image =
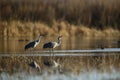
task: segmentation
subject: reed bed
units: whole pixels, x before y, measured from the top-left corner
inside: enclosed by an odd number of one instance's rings
[[[1,25],[0,30],[1,30],[0,32],[0,36],[7,37],[36,37],[40,35],[38,34],[45,34],[49,36],[53,36],[64,35],[66,37],[75,36],[88,37],[109,37],[120,36],[119,32],[120,34],[120,31],[117,29],[109,28],[102,30],[101,30],[94,28],[90,28],[86,26],[82,25],[76,25],[70,24],[67,22],[62,21],[60,22],[54,22],[54,23],[51,27],[46,24],[39,22],[26,22],[18,21],[12,20],[14,21],[8,21],[10,22],[4,21],[0,21],[0,27]]]

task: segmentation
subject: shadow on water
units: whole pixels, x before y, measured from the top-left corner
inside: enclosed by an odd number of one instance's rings
[[[47,42],[47,40],[45,39],[41,42],[39,46],[38,45],[36,49],[37,50],[24,52],[23,50],[24,46],[28,41],[20,40],[16,38],[16,39],[10,38],[12,39],[6,40],[2,39],[0,42],[1,46],[0,44],[0,80],[57,80],[104,80],[118,80],[120,79],[119,74],[120,76],[120,51],[119,44],[113,42],[118,40],[116,39],[103,39],[101,42],[101,39],[78,39],[80,38],[68,40],[63,38],[62,45],[56,49],[54,51],[55,56],[53,58],[56,62],[57,63],[59,62],[61,70],[59,73],[58,68],[54,67],[49,67],[44,64],[44,61],[50,61],[50,59],[51,59],[49,50],[44,50],[41,48],[44,42]],[[40,66],[41,72],[38,72],[36,68],[36,64]],[[34,64],[34,68],[28,65],[35,60]],[[104,48],[101,48],[101,44],[103,44]],[[52,39],[47,39],[50,40]]]

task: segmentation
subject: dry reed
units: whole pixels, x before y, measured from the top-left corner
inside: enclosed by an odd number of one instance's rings
[[[100,30],[93,28],[88,28],[87,26],[79,25],[81,26],[73,25],[72,25],[68,23],[63,21],[59,22],[54,22],[54,24],[50,27],[47,25],[40,22],[29,22],[13,21],[8,22],[4,21],[1,21],[0,24],[1,27],[0,28],[1,32],[0,30],[0,34],[1,36],[10,37],[25,37],[29,36],[34,37],[38,36],[41,32],[41,34],[45,34],[49,36],[54,36],[58,35],[56,36],[60,35],[60,34],[65,36],[66,37],[73,36],[77,36],[92,37],[101,37],[99,36],[103,37],[101,36],[105,37],[120,36],[119,34],[120,32],[119,30],[111,28],[103,29],[105,30]]]

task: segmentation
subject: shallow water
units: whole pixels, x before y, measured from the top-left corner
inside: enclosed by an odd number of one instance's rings
[[[54,54],[55,58],[53,58],[57,61],[59,59],[62,66],[62,68],[64,72],[63,73],[55,72],[48,72],[49,68],[46,68],[42,61],[46,60],[47,59],[49,60],[50,53],[48,49],[46,50],[42,49],[42,46],[45,42],[53,40],[44,38],[41,41],[40,45],[37,46],[33,52],[33,50],[24,52],[24,46],[30,41],[26,41],[29,39],[19,38],[11,38],[7,39],[5,38],[0,40],[0,80],[118,80],[120,79],[119,74],[120,76],[120,44],[116,42],[120,39],[116,38],[100,38],[96,39],[80,38],[64,38],[63,37],[61,46],[60,46],[54,50]],[[31,68],[26,64],[31,61],[30,59],[32,58],[37,61],[43,71],[42,75],[35,71],[35,69],[31,70]],[[56,38],[53,38],[54,41],[56,41]],[[23,62],[24,60],[28,62]],[[103,47],[105,48],[101,48],[101,46]]]
[[[101,47],[108,48],[108,49],[111,48],[120,48],[120,45],[116,42],[120,39],[118,38],[109,38],[111,37],[107,38],[102,38],[98,37],[97,39],[87,38],[82,38],[80,37],[76,38],[70,37],[72,38],[67,38],[63,37],[62,42],[62,44],[57,48],[54,50],[91,50],[100,49]],[[29,42],[35,39],[36,39],[38,38],[34,38],[30,39],[32,38],[27,38],[27,39],[23,37],[24,38],[0,38],[0,45],[1,43],[0,48],[0,53],[9,52],[24,52],[24,46]],[[38,51],[40,50],[44,50],[42,47],[44,43],[51,41],[57,41],[57,39],[55,38],[46,39],[48,38],[46,37],[42,39],[40,44],[34,49]]]

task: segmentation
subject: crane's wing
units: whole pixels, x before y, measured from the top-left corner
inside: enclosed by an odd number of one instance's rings
[[[45,43],[43,46],[43,48],[53,48],[56,43],[57,42],[47,42],[49,43]]]
[[[26,47],[23,49],[27,50],[29,48],[33,48],[35,44],[35,41],[33,41],[31,42],[24,46]]]

